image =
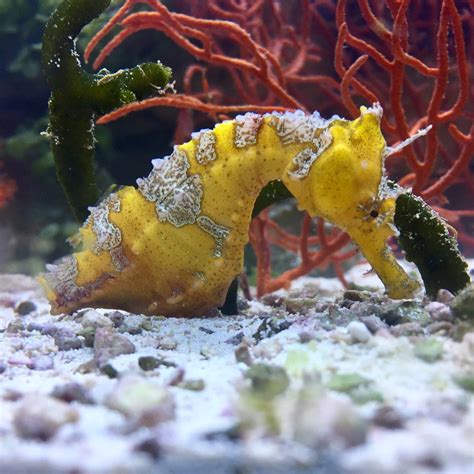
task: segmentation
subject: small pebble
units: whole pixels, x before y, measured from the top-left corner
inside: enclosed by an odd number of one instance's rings
[[[113,326],[113,323],[107,316],[103,315],[97,311],[93,310],[89,310],[83,313],[81,323],[84,328],[90,328],[109,327],[109,328]]]
[[[97,365],[93,358],[79,365],[75,370],[75,372],[82,374],[84,374],[93,373],[97,371]]]
[[[13,424],[19,436],[23,438],[46,441],[53,437],[60,428],[66,424],[76,422],[79,418],[78,411],[64,402],[48,396],[40,395],[27,395],[23,399],[15,412],[13,419]]]
[[[56,332],[54,333],[54,337],[55,343],[60,351],[67,351],[71,350],[80,349],[83,345],[81,340],[76,336],[74,332],[68,329],[64,328],[58,328]]]
[[[271,338],[261,342],[253,348],[253,355],[257,358],[262,358],[272,360],[283,350],[283,346],[281,342],[276,338]]]
[[[466,373],[455,376],[454,379],[455,383],[459,386],[465,390],[469,392],[474,393],[474,372],[470,372],[472,373]]]
[[[241,331],[225,341],[227,344],[236,345],[240,344],[242,340],[244,337],[244,333]]]
[[[153,323],[151,319],[149,318],[147,318],[143,320],[140,326],[143,331],[153,331]]]
[[[236,361],[241,362],[248,366],[252,365],[253,361],[253,358],[249,348],[247,344],[242,343],[238,345],[234,352]]]
[[[371,332],[373,334],[377,333],[380,329],[384,329],[388,328],[388,325],[379,317],[375,315],[370,315],[366,316],[360,316],[360,321],[364,323],[366,326]]]
[[[284,392],[288,388],[290,381],[288,376],[284,368],[276,366],[261,363],[257,363],[250,367],[245,374],[245,377],[250,380],[252,389],[256,393],[266,397],[271,398]]]
[[[35,303],[31,301],[23,301],[19,303],[15,309],[15,312],[21,316],[25,316],[25,315],[29,314],[37,309],[37,307]]]
[[[205,386],[205,384],[204,380],[200,379],[196,379],[192,380],[185,380],[178,384],[178,387],[184,389],[192,391],[200,391],[204,390]]]
[[[77,336],[80,336],[84,341],[84,346],[87,347],[92,348],[94,344],[94,343],[96,328],[90,327],[86,327],[79,331],[78,330]]]
[[[459,292],[456,296],[450,303],[450,305],[456,317],[474,321],[474,283],[472,283]]]
[[[414,351],[415,356],[427,362],[431,363],[441,359],[443,355],[443,344],[439,341],[435,339],[425,339],[416,344]]]
[[[119,372],[109,363],[107,363],[100,366],[100,372],[105,375],[106,375],[110,378],[114,379],[119,377]]]
[[[288,298],[285,302],[285,307],[287,312],[291,314],[298,314],[305,315],[311,311],[315,309],[316,302],[317,300],[313,298]]]
[[[143,356],[138,359],[138,364],[141,369],[145,371],[150,371],[155,369],[161,365],[161,360],[155,357],[151,356]]]
[[[55,325],[50,323],[51,324],[45,324],[40,331],[42,335],[46,335],[53,336],[58,332],[59,328]]]
[[[22,366],[20,365],[30,366],[32,363],[31,359],[25,355],[20,353],[18,353],[11,356],[8,360],[8,364],[15,366]]]
[[[423,329],[419,323],[415,322],[405,323],[399,324],[390,328],[391,334],[397,337],[406,336],[418,335],[423,334]]]
[[[94,360],[99,368],[107,364],[108,361],[122,354],[130,354],[136,351],[135,346],[126,336],[116,333],[109,328],[98,328],[95,333],[94,344]]]
[[[162,450],[161,446],[159,442],[156,438],[151,438],[143,441],[138,444],[134,447],[134,451],[138,452],[142,452],[148,454],[154,461],[158,460],[161,456]]]
[[[238,295],[237,302],[237,306],[238,314],[240,314],[244,311],[250,308],[250,304],[248,300],[239,296]]]
[[[44,325],[39,323],[33,322],[32,322],[28,324],[26,328],[28,332],[36,331],[40,332],[43,330],[44,326]]]
[[[328,334],[328,336],[330,340],[340,344],[349,344],[353,342],[353,341],[350,335],[346,333],[341,329],[337,328],[338,329],[331,330]]]
[[[375,425],[383,427],[389,429],[401,429],[404,425],[404,421],[402,416],[400,412],[393,407],[388,405],[378,407],[373,416],[372,421]]]
[[[369,385],[365,386],[362,386],[353,390],[349,392],[349,395],[354,402],[361,405],[370,402],[378,402],[380,403],[384,401],[384,398],[382,393],[373,387]]]
[[[16,318],[11,321],[8,324],[6,328],[5,332],[9,334],[18,334],[25,330],[26,329],[25,325],[21,319],[20,318]]]
[[[31,364],[30,362],[29,366],[31,369],[41,371],[46,370],[50,370],[54,368],[54,360],[51,356],[45,355],[41,355],[32,359]]]
[[[23,349],[24,350],[26,355],[30,356],[37,351],[41,351],[44,345],[42,340],[40,339],[42,338],[31,337],[27,337],[29,338],[24,339],[22,343]]]
[[[1,399],[11,402],[16,402],[23,398],[24,394],[18,390],[6,388],[3,392]]]
[[[428,304],[425,308],[429,313],[433,320],[438,321],[447,321],[451,322],[454,321],[454,316],[452,312],[450,307],[443,303],[434,301]]]
[[[391,333],[389,328],[388,327],[386,328],[382,328],[376,332],[375,336],[381,338],[389,339],[394,337]]]
[[[336,446],[340,449],[352,447],[364,443],[368,430],[368,424],[357,411],[349,400],[336,397],[326,393],[316,395],[303,397],[298,401],[293,414],[293,436],[296,441],[306,446],[315,448],[320,452],[326,452]],[[342,472],[338,469],[330,469],[325,472]]]
[[[145,356],[138,358],[138,364],[142,370],[148,371],[153,370],[159,366],[168,367],[177,367],[177,364],[162,357]]]
[[[347,327],[348,330],[353,342],[356,343],[366,343],[370,340],[372,336],[366,325],[362,322],[358,321],[352,321]]]
[[[131,335],[137,335],[141,334],[143,330],[142,325],[142,323],[133,325],[129,324],[125,324],[119,328],[119,332],[123,333],[127,333]]]
[[[378,309],[381,310],[379,315],[383,321],[385,321],[388,325],[392,326],[410,323],[416,323],[422,325],[428,324],[432,322],[429,313],[418,302],[409,300],[401,302],[393,302]]]
[[[315,335],[312,331],[304,330],[298,334],[299,340],[300,342],[305,344],[315,339]]]
[[[109,314],[109,318],[111,322],[112,320],[113,325],[117,328],[123,323],[125,317],[124,314],[118,311],[112,312],[114,313]]]
[[[427,401],[427,405],[426,409],[428,413],[432,414],[433,418],[440,420],[453,425],[456,425],[462,422],[464,416],[469,409],[469,405],[461,398],[452,398],[448,396],[441,396],[436,396]]]
[[[205,327],[201,326],[200,328],[199,326],[199,330],[205,333],[210,335],[215,333],[215,331]]]
[[[252,336],[257,342],[266,339],[270,338],[275,335],[287,329],[292,325],[292,321],[275,317],[268,317],[264,317],[261,323],[254,334]]]
[[[68,403],[75,402],[88,405],[94,404],[94,401],[88,390],[82,385],[78,383],[73,382],[62,385],[55,386],[51,394],[52,397],[56,398]]]
[[[363,292],[356,290],[349,289],[349,290],[344,291],[343,295],[343,299],[346,299],[352,301],[359,301],[357,302],[366,301],[368,298],[368,294],[367,292]]]
[[[110,408],[120,412],[139,426],[146,426],[151,427],[162,422],[174,419],[175,415],[175,404],[172,395],[168,389],[159,386],[151,381],[141,377],[133,376],[126,376],[118,381],[117,385],[111,392],[107,398],[105,404]]]
[[[449,304],[454,298],[454,296],[449,290],[445,289],[440,289],[437,294],[436,300],[441,303]]]
[[[370,380],[356,373],[340,373],[332,376],[327,385],[329,389],[340,392],[345,393],[349,393],[354,390],[362,386],[368,386],[371,382]]]
[[[157,348],[164,350],[172,350],[176,349],[177,345],[177,344],[176,340],[168,336],[164,336],[164,337],[160,339],[158,343]]]
[[[263,295],[260,299],[260,301],[264,304],[268,306],[275,307],[279,307],[283,305],[285,301],[284,297],[281,296],[276,294],[270,293],[269,294]]]
[[[177,367],[173,372],[169,378],[167,384],[171,386],[177,386],[183,382],[185,374],[185,370],[181,367]]]
[[[454,341],[458,342],[462,341],[465,335],[471,333],[473,329],[473,328],[472,324],[466,321],[457,321],[449,332],[449,337],[451,337]]]
[[[213,431],[209,432],[204,435],[204,438],[209,441],[222,441],[226,442],[228,441],[232,442],[236,442],[240,440],[242,436],[242,430],[240,425],[236,424],[226,429]]]
[[[453,324],[447,321],[439,321],[434,323],[433,323],[426,327],[426,332],[429,334],[434,334],[439,333],[441,332],[445,334],[450,331],[453,327]]]

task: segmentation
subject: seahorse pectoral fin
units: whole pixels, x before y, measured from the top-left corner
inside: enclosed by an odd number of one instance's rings
[[[412,298],[420,291],[420,285],[418,281],[407,274],[397,261],[388,244],[387,240],[396,234],[396,230],[393,224],[394,199],[387,199],[382,202],[379,210],[380,214],[376,217],[371,217],[370,214],[360,213],[353,220],[346,230],[359,247],[362,253],[381,280],[386,288],[389,297],[397,299]]]

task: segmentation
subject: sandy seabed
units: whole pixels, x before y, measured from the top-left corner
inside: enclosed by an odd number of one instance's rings
[[[370,291],[344,291],[336,279],[306,278],[296,282],[290,291],[266,296],[262,301],[240,302],[240,315],[186,319],[149,317],[108,310],[83,310],[69,316],[50,316],[48,304],[33,279],[19,275],[0,275],[0,473],[21,473],[233,473],[445,473],[450,474],[474,472],[474,331],[452,312],[452,296],[444,292],[434,303],[426,300],[398,302],[386,299],[373,278],[363,277],[364,267],[351,272],[347,277],[374,289]]]

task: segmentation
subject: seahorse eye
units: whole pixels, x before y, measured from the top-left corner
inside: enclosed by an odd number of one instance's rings
[[[378,211],[374,210],[373,209],[370,213],[370,217],[374,218],[374,219],[378,217],[379,214]]]

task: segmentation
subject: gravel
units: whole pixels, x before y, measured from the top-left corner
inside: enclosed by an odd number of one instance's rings
[[[0,472],[163,473],[231,474],[237,472],[257,473],[390,474],[397,472],[463,474],[474,467],[474,330],[466,303],[471,297],[469,293],[459,300],[441,291],[434,302],[423,300],[400,302],[390,300],[377,289],[372,275],[365,276],[363,268],[349,272],[346,278],[374,291],[344,291],[337,280],[318,278],[297,280],[289,292],[282,291],[248,303],[237,316],[216,315],[189,319],[150,317],[98,309],[81,311],[73,315],[53,316],[35,282],[23,276],[0,275]],[[20,316],[16,310],[22,302],[32,302],[36,308]]]

